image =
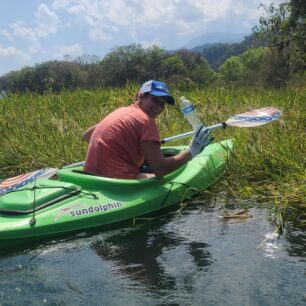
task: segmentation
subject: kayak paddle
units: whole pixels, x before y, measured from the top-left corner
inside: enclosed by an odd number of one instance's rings
[[[231,116],[227,121],[214,125],[207,127],[210,131],[219,128],[223,128],[224,130],[227,126],[246,127],[253,127],[263,125],[271,122],[277,119],[281,116],[282,112],[275,108],[269,107],[262,108],[253,110],[240,114]],[[189,132],[178,135],[163,139],[160,143],[166,143],[175,140],[191,136],[196,132],[194,131]]]

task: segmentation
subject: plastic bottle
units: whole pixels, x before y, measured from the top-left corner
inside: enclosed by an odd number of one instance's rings
[[[181,103],[181,108],[183,113],[185,117],[192,126],[192,127],[194,131],[197,130],[198,127],[202,125],[202,124],[198,116],[194,106],[191,101],[187,100],[183,95],[180,99]]]

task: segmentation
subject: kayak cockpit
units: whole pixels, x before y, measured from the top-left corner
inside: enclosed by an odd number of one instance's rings
[[[143,188],[140,186],[151,185],[160,185],[165,184],[170,181],[184,171],[188,164],[186,164],[174,171],[168,174],[161,178],[154,177],[142,179],[122,179],[112,178],[100,176],[83,171],[83,165],[79,165],[75,166],[73,164],[70,166],[64,167],[57,172],[58,180],[65,182],[70,182],[80,186],[87,190],[98,190],[102,192],[107,192],[110,190],[120,190],[128,193],[136,187]],[[176,155],[187,148],[186,146],[178,146],[174,147],[163,147],[162,150],[164,156],[167,157]],[[140,172],[147,173],[153,173],[145,162],[141,167]]]

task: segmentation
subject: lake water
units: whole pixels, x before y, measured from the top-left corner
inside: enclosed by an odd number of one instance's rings
[[[224,211],[219,207],[207,208],[200,204],[194,204],[179,213],[173,211],[150,222],[140,222],[135,225],[125,224],[115,228],[74,235],[64,239],[50,241],[13,251],[1,250],[0,261],[0,305],[195,305],[306,305],[306,233],[296,229],[288,229],[281,238],[274,233],[275,228],[268,221],[267,210],[251,208],[248,217],[240,222],[234,219],[225,220],[222,216]]]

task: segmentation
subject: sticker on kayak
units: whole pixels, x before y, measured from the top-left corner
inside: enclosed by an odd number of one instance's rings
[[[59,219],[65,215],[68,215],[73,218],[76,217],[92,214],[104,212],[120,208],[124,207],[123,206],[123,202],[114,201],[112,202],[103,204],[95,205],[88,206],[88,204],[79,204],[71,206],[72,207],[61,208],[59,214],[55,217],[54,221],[58,221]]]

